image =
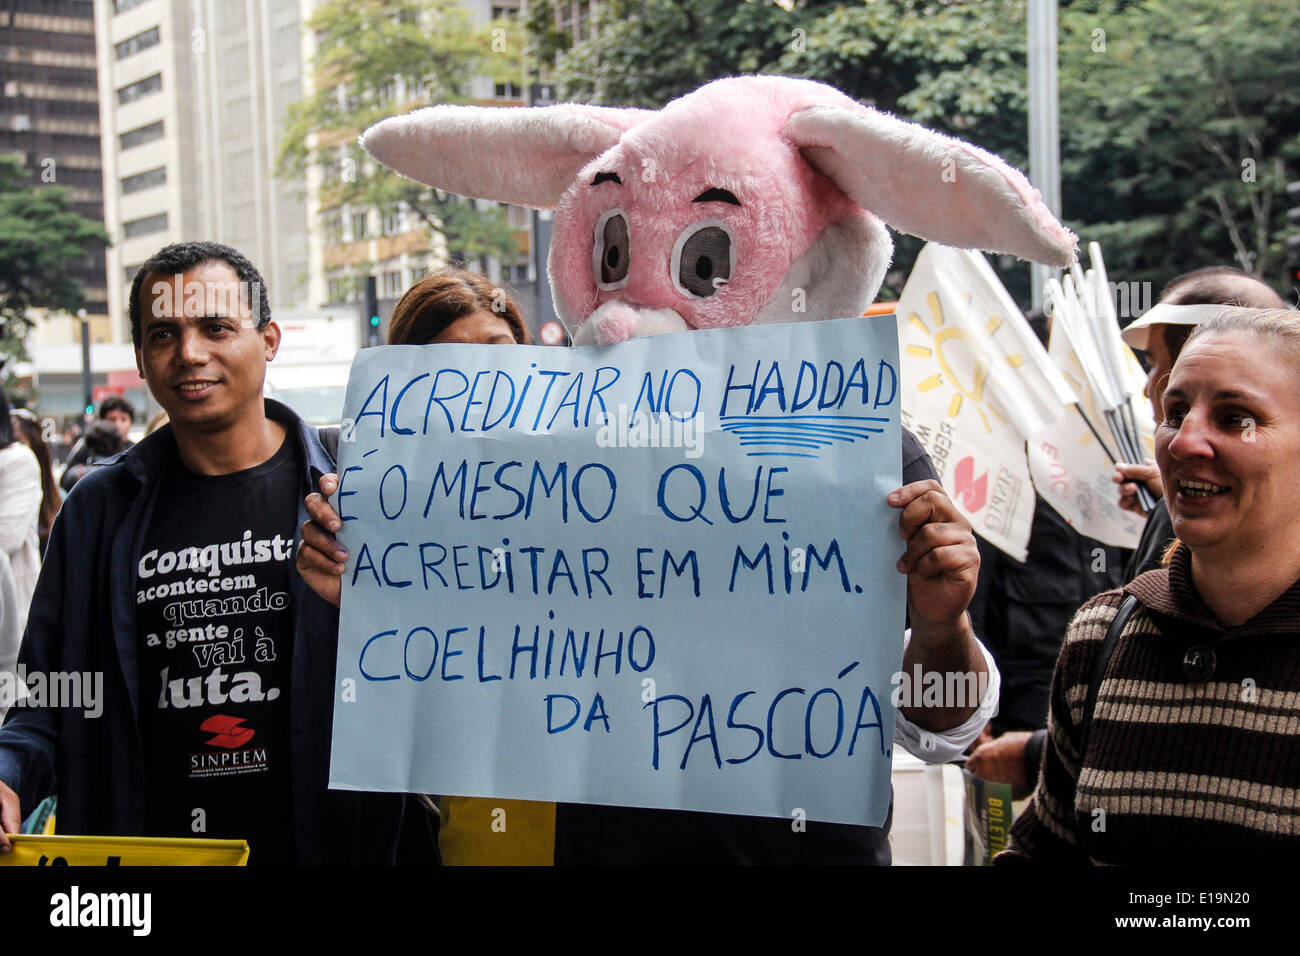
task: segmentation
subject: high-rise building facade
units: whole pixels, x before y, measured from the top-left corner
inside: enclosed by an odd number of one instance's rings
[[[311,168],[307,175],[308,214],[311,224],[309,297],[313,305],[361,302],[367,276],[375,275],[381,312],[387,315],[396,299],[422,276],[448,262],[446,244],[442,237],[432,234],[421,216],[401,203],[386,209],[345,204],[328,207],[322,202],[322,188],[339,176],[363,174],[355,154],[355,132],[330,138],[338,150],[329,163]],[[529,304],[538,275],[531,262],[532,222],[530,210],[504,205],[506,217],[515,237],[517,253],[503,261],[495,258],[469,264],[469,269],[483,269],[493,280],[508,284]],[[487,76],[470,77],[467,92],[478,105],[525,106],[524,75],[515,82],[502,82]],[[519,16],[523,0],[460,0],[477,24]],[[408,77],[394,76],[385,97],[402,111],[429,104],[422,89],[412,89]],[[312,31],[303,30],[301,58],[308,65],[305,89],[312,90],[311,63],[317,52]],[[302,21],[307,22],[323,0],[302,0]],[[479,200],[476,205],[485,211],[496,204]],[[349,95],[344,84],[339,95]]]
[[[125,310],[131,277],[148,256],[166,243],[185,240],[212,240],[236,247],[254,261],[266,279],[273,310],[302,304],[306,297],[308,257],[306,208],[300,185],[276,179],[274,169],[287,107],[302,94],[300,0],[98,0],[96,7],[103,150],[105,221],[114,244],[108,252],[109,304],[119,342],[131,340]]]
[[[70,208],[97,223],[103,219],[99,110],[93,8],[92,0],[0,0],[0,153],[16,155],[31,174],[32,183],[68,188]],[[71,273],[86,288],[86,312],[92,327],[92,340],[106,341],[110,335],[103,245],[95,241],[87,245],[84,260],[75,264]],[[73,317],[46,315],[41,319],[46,339],[79,341],[79,325]]]

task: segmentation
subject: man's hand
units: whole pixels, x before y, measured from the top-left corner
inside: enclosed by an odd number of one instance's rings
[[[944,687],[952,685],[946,674],[974,675],[976,686],[988,669],[965,612],[975,593],[980,562],[978,548],[970,525],[935,480],[925,480],[904,486],[888,495],[888,505],[900,509],[899,530],[908,547],[897,565],[899,572],[907,575],[908,608],[913,634],[904,657],[904,671],[909,674],[918,663],[925,673],[939,673]],[[937,707],[910,706],[901,709],[910,722],[931,731],[944,731],[960,726],[976,713],[980,700],[947,700]]]
[[[978,548],[969,523],[935,480],[925,480],[904,486],[888,495],[888,505],[900,509],[899,532],[908,547],[896,566],[900,573],[907,574],[909,612],[915,630],[918,623],[936,628],[957,630],[975,593],[980,562]]]
[[[1137,493],[1138,482],[1144,483],[1155,498],[1159,499],[1163,497],[1163,486],[1158,469],[1154,461],[1148,459],[1144,464],[1115,463],[1112,479],[1118,486],[1118,503],[1120,508],[1145,518],[1147,512],[1138,504]]]
[[[964,765],[974,776],[990,781],[1011,784],[1013,798],[1018,800],[1028,796],[1034,783],[1029,780],[1025,762],[1026,746],[1031,736],[1031,732],[1008,732],[976,748]]]
[[[346,569],[347,552],[332,535],[341,528],[341,520],[326,498],[338,488],[338,477],[334,474],[325,474],[320,480],[320,493],[310,494],[304,502],[311,518],[301,526],[302,540],[297,555],[296,565],[304,580],[318,596],[337,607],[341,598],[341,578]]]
[[[0,780],[0,853],[10,852],[12,848],[6,834],[20,832],[22,820],[18,795]]]

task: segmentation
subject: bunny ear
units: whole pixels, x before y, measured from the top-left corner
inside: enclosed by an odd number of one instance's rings
[[[1064,267],[1076,258],[1077,237],[1057,221],[1025,176],[995,156],[972,145],[866,107],[856,109],[816,106],[794,112],[782,131],[813,167],[833,181],[853,201],[900,231],[954,247],[1009,253],[1027,259]]]
[[[549,107],[523,108],[437,106],[386,119],[365,131],[360,144],[380,162],[406,177],[456,194],[537,208],[553,208],[584,165],[614,145],[624,132],[654,111],[561,104]]]

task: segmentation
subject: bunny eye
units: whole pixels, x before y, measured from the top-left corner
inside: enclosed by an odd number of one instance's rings
[[[609,291],[622,288],[627,285],[630,260],[630,238],[628,221],[622,210],[614,209],[605,212],[599,219],[595,228],[592,258],[593,274],[597,287],[602,290]]]
[[[728,282],[734,270],[736,253],[732,235],[728,226],[720,221],[709,220],[694,223],[680,234],[675,243],[671,261],[672,279],[678,290],[692,297],[702,298],[711,296]]]

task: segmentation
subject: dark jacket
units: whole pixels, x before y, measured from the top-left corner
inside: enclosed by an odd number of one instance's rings
[[[18,793],[25,813],[51,792],[58,794],[58,829],[62,834],[141,835],[145,822],[144,759],[139,723],[139,638],[136,624],[135,571],[156,498],[164,463],[179,454],[169,425],[95,469],[74,487],[54,524],[18,661],[29,673],[78,672],[103,674],[102,715],[92,720],[79,709],[13,707],[0,731],[0,778]],[[385,864],[394,862],[405,801],[402,795],[327,790],[333,712],[338,610],[317,597],[294,569],[290,575],[291,609],[295,626],[291,679],[292,782],[296,844],[299,863]],[[281,404],[267,400],[267,416],[286,424],[301,449],[304,463],[297,528],[308,518],[302,500],[334,466],[314,429]]]
[[[1043,499],[1037,496],[1026,561],[1019,562],[978,536],[981,563],[977,589],[969,609],[973,628],[993,655],[1002,679],[999,711],[993,722],[997,732],[1040,729],[1046,725],[1053,671],[1067,627],[1076,610],[1092,596],[1120,585],[1128,552],[1081,535]]]

